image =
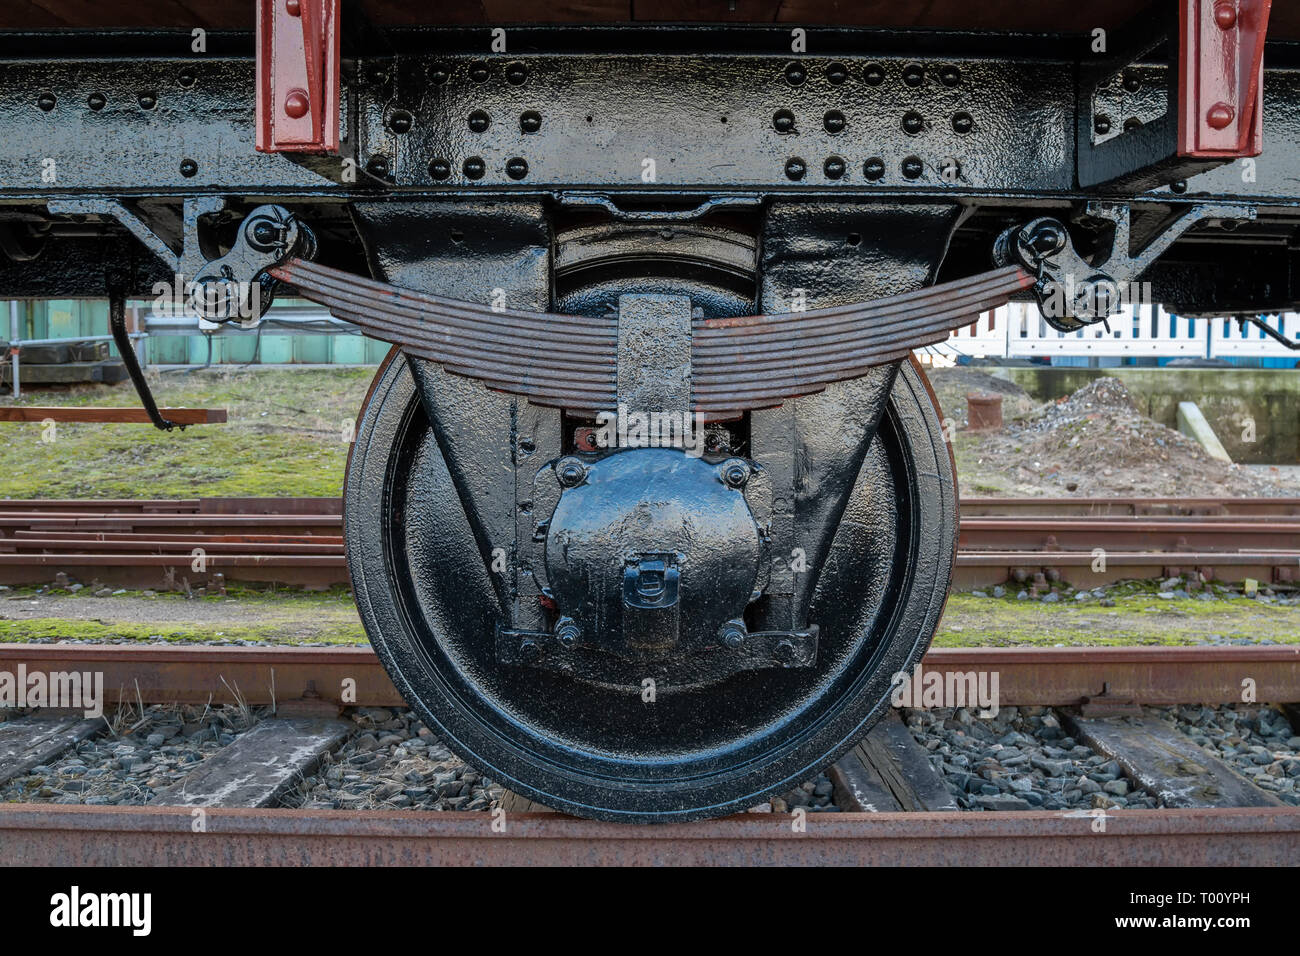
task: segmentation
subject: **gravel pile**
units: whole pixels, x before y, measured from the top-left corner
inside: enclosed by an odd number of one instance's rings
[[[497,806],[505,790],[473,770],[438,741],[413,712],[386,708],[361,708],[349,716],[358,727],[339,750],[323,759],[314,774],[302,780],[283,800],[283,806],[307,808],[453,810],[488,810]]]
[[[1124,776],[1119,765],[1066,735],[1056,714],[1048,707],[1003,707],[994,718],[982,718],[968,708],[905,711],[906,724],[916,740],[929,752],[931,762],[944,778],[961,808],[973,810],[1062,810],[1112,808],[1155,808],[1157,799],[1141,792]]]
[[[171,705],[146,707],[143,715],[121,712],[111,727],[106,721],[103,731],[68,750],[47,765],[38,766],[0,788],[0,802],[17,802],[100,805],[142,805],[157,792],[183,777],[249,727],[256,715],[236,707],[179,707]]]
[[[812,781],[808,781],[781,796],[772,798],[768,804],[753,809],[760,811],[770,810],[779,813],[792,812],[794,808],[801,807],[810,812],[838,812],[839,808],[832,803],[833,784],[825,774],[821,774]]]
[[[1300,806],[1300,736],[1281,712],[1259,705],[1232,705],[1214,708],[1194,707],[1151,708],[1163,718],[1172,721],[1199,745],[1217,756],[1259,787],[1291,805]]]

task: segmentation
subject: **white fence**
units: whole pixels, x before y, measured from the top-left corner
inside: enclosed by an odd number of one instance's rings
[[[958,356],[1020,358],[1043,356],[1123,356],[1221,358],[1250,357],[1281,357],[1300,358],[1300,352],[1290,350],[1251,324],[1241,328],[1234,319],[1194,319],[1172,315],[1156,305],[1131,306],[1109,320],[1109,329],[1101,322],[1074,332],[1059,332],[1046,323],[1033,303],[1014,303],[981,315],[974,324],[954,331],[946,342],[930,350],[938,356],[954,359]],[[1264,320],[1291,341],[1300,341],[1300,314],[1289,313]]]

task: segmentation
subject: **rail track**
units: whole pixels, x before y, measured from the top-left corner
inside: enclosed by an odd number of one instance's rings
[[[76,580],[131,587],[218,586],[227,581],[318,587],[347,584],[340,500],[307,498],[217,498],[213,499],[0,501],[0,584],[25,585],[50,583],[60,571]],[[1032,584],[1064,581],[1076,587],[1093,587],[1121,580],[1197,574],[1224,582],[1256,581],[1288,585],[1300,578],[1300,504],[1293,499],[971,499],[964,501],[955,584],[958,589],[984,588],[1010,580]]]
[[[337,649],[58,645],[0,645],[0,671],[103,672],[108,696],[137,706],[183,702],[275,707],[269,714],[143,806],[84,806],[30,802],[0,804],[0,840],[12,857],[39,864],[85,865],[560,864],[1031,864],[1274,865],[1300,860],[1300,807],[1286,805],[1141,708],[1174,703],[1222,704],[1240,701],[1243,677],[1254,680],[1260,702],[1285,705],[1300,698],[1300,648],[1272,647],[933,650],[921,668],[942,675],[997,671],[1001,677],[1000,706],[1051,706],[1074,737],[1120,764],[1135,788],[1161,795],[1162,809],[961,811],[922,747],[893,713],[829,770],[837,813],[746,813],[715,821],[649,827],[574,819],[507,797],[499,810],[447,812],[291,809],[276,805],[287,788],[355,728],[338,718],[347,686],[349,707],[401,707],[400,697],[368,649]],[[15,779],[107,729],[104,721],[57,713],[0,721],[0,784]],[[1154,758],[1153,753],[1179,750],[1177,761]]]

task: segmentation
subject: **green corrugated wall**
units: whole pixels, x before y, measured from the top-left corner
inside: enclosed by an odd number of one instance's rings
[[[211,364],[248,364],[256,360],[262,364],[378,364],[388,352],[390,344],[360,336],[320,334],[291,335],[264,333],[259,337],[252,335],[211,337]],[[21,337],[26,340],[48,338],[75,338],[108,334],[108,303],[103,300],[74,300],[29,300],[20,304]],[[189,336],[161,335],[148,338],[146,359],[149,364],[205,364],[208,360],[209,337],[198,334]],[[0,340],[8,340],[8,307],[6,302],[0,313]]]

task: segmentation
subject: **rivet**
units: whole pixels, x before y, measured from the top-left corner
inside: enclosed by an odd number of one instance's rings
[[[916,87],[921,85],[924,79],[924,70],[920,65],[914,64],[907,65],[903,72],[903,80],[904,84],[910,87]]]
[[[1206,122],[1212,129],[1222,130],[1232,123],[1235,116],[1235,112],[1232,107],[1225,103],[1219,101],[1209,109],[1206,115]]]
[[[1214,16],[1216,24],[1223,30],[1227,30],[1231,29],[1236,25],[1237,17],[1236,11],[1234,5],[1226,0],[1219,0],[1214,7]]]
[[[942,67],[939,75],[941,83],[945,86],[950,87],[955,87],[961,82],[961,72],[956,66],[950,65]]]
[[[1131,72],[1125,74],[1123,80],[1123,86],[1125,90],[1131,93],[1135,93],[1139,92],[1142,86],[1141,78],[1136,74]]]
[[[485,174],[486,168],[485,164],[482,158],[475,156],[465,160],[463,164],[463,171],[465,176],[470,179],[475,180],[482,178]]]
[[[826,67],[826,77],[829,83],[836,85],[842,84],[848,78],[848,69],[843,63],[837,62],[833,62]]]
[[[301,5],[300,0],[285,0],[285,8],[287,13],[292,16],[297,17],[301,16]]]
[[[306,92],[300,89],[293,89],[286,96],[283,108],[285,114],[291,118],[296,119],[303,117],[308,112],[309,102]]]
[[[525,65],[520,62],[513,62],[508,64],[505,71],[505,75],[507,82],[513,85],[522,85],[527,79],[528,75],[528,71]]]
[[[833,134],[841,132],[845,127],[846,123],[846,119],[843,113],[837,110],[831,110],[824,115],[823,124],[826,131]]]
[[[439,181],[447,179],[451,173],[451,169],[450,165],[445,159],[439,158],[435,158],[428,163],[428,171],[431,178]]]
[[[805,68],[800,64],[796,62],[791,62],[786,67],[784,73],[786,79],[789,84],[793,86],[797,86],[801,85],[805,82],[807,75]]]
[[[196,76],[191,72],[186,71],[179,74],[178,78],[178,82],[181,87],[188,89],[193,87],[196,82]]]
[[[796,181],[802,179],[806,173],[806,164],[801,158],[793,157],[788,160],[785,165],[785,172],[788,178]]]
[[[535,111],[526,111],[520,115],[520,127],[522,132],[527,133],[534,133],[540,130],[542,123],[542,118],[539,112]]]
[[[106,97],[101,93],[97,92],[92,94],[88,97],[87,104],[92,111],[100,111],[106,104]]]
[[[908,179],[915,179],[922,175],[924,169],[922,161],[917,156],[909,156],[902,161],[901,168],[903,176]]]
[[[476,61],[469,67],[469,77],[475,82],[484,82],[490,77],[490,71],[486,62],[480,61]]]
[[[190,178],[196,175],[198,170],[198,165],[196,161],[186,158],[180,164],[179,171],[183,177]]]
[[[878,157],[872,157],[865,162],[864,167],[864,176],[871,181],[876,181],[883,177],[886,167],[882,159]]]
[[[844,174],[846,170],[846,163],[841,157],[835,156],[831,156],[825,160],[823,168],[826,176],[831,179],[835,180],[841,178]]]
[[[964,135],[970,132],[973,128],[973,119],[970,113],[962,111],[954,114],[951,120],[952,129],[959,134]]]
[[[1176,194],[1181,194],[1185,193],[1188,187],[1186,180],[1177,180],[1170,184],[1170,190]]]
[[[864,82],[871,86],[877,86],[884,82],[885,76],[885,72],[882,66],[873,63],[866,66],[863,73]]]
[[[785,134],[794,131],[795,125],[795,118],[793,113],[787,109],[781,109],[774,114],[772,122],[775,130],[780,133]]]
[[[449,78],[449,73],[447,68],[444,64],[438,63],[433,63],[428,70],[428,76],[431,82],[438,85],[445,84]]]
[[[910,135],[917,135],[924,129],[924,120],[920,113],[914,111],[910,111],[903,116],[901,125],[903,130]]]
[[[472,132],[479,133],[485,132],[490,126],[490,117],[484,110],[475,110],[468,115],[468,124],[469,128]]]
[[[1138,129],[1143,125],[1140,119],[1135,117],[1126,118],[1123,128],[1125,132],[1132,132]]]
[[[47,112],[51,111],[55,106],[58,99],[51,93],[47,92],[39,95],[37,102],[38,107],[43,111]]]
[[[153,110],[157,104],[156,96],[151,93],[141,93],[138,98],[138,103],[141,108],[145,110]]]
[[[383,155],[377,155],[370,158],[367,164],[367,171],[372,175],[379,178],[383,178],[387,177],[389,170],[388,160]]]
[[[1111,127],[1111,123],[1109,117],[1099,114],[1094,117],[1094,130],[1097,134],[1102,135],[1109,134]]]
[[[393,112],[389,121],[389,128],[396,134],[404,134],[409,132],[413,124],[413,118],[411,113],[402,109],[398,109]]]
[[[515,157],[508,160],[506,164],[506,169],[507,175],[512,179],[517,180],[521,180],[528,174],[528,164],[522,157]]]

